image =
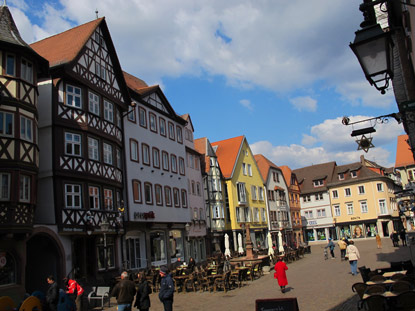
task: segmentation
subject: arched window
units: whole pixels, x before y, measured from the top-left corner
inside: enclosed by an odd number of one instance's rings
[[[0,250],[0,286],[3,285],[13,284],[16,283],[16,262],[14,257],[8,252]]]

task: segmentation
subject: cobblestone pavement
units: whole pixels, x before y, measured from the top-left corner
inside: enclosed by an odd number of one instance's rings
[[[325,244],[311,246],[311,254],[306,254],[304,258],[289,264],[287,274],[289,285],[287,286],[288,292],[284,294],[280,292],[276,281],[273,277],[273,272],[258,279],[239,289],[234,289],[226,293],[222,292],[211,293],[205,292],[175,293],[173,309],[177,311],[197,311],[212,310],[216,311],[255,310],[255,300],[260,299],[290,297],[296,297],[301,311],[319,311],[323,310],[338,311],[357,311],[357,295],[351,291],[352,284],[362,281],[360,274],[356,276],[350,275],[350,267],[348,262],[340,260],[340,251],[336,244],[335,253],[336,259],[323,260],[323,248]],[[375,239],[355,241],[361,255],[358,266],[365,266],[372,269],[385,267],[389,267],[388,262],[407,260],[411,258],[410,247],[404,247],[394,248],[389,238],[382,239],[383,249],[377,249]],[[152,293],[151,298],[151,311],[162,311],[163,307],[158,298],[158,293]],[[111,308],[106,307],[104,311],[116,311],[115,300],[111,300]],[[415,256],[415,248],[413,251]]]

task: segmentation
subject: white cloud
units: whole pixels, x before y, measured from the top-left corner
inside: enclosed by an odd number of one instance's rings
[[[253,110],[253,107],[250,101],[246,99],[243,99],[239,101],[240,104],[246,108],[250,110]]]
[[[402,125],[398,124],[393,118],[387,123],[375,125],[377,132],[372,134],[374,147],[367,153],[361,151],[357,151],[357,144],[354,138],[350,136],[353,129],[359,129],[356,127],[342,125],[340,117],[336,119],[325,120],[323,123],[311,127],[310,134],[303,134],[302,145],[294,144],[287,146],[275,146],[268,141],[259,141],[249,145],[254,154],[262,153],[277,165],[287,165],[293,168],[298,168],[310,165],[334,161],[338,164],[345,164],[359,161],[361,155],[368,159],[375,161],[379,164],[388,167],[393,166],[389,159],[390,153],[386,148],[388,144],[396,143],[397,136],[403,133]],[[370,118],[367,116],[353,116],[349,118],[353,122]],[[359,128],[371,126],[370,124],[362,123]]]
[[[288,92],[300,88],[307,88],[318,82],[343,94],[345,101],[366,105],[389,105],[391,101],[381,97],[365,82],[359,64],[348,45],[363,18],[358,8],[361,0],[333,0],[293,1],[271,0],[253,2],[248,0],[217,0],[197,2],[188,0],[119,1],[115,6],[113,0],[73,0],[47,1],[31,6],[20,0],[10,0],[11,4],[27,14],[36,14],[37,20],[32,30],[23,29],[24,38],[30,42],[94,19],[97,8],[100,16],[105,16],[122,65],[129,72],[148,81],[158,81],[165,77],[175,77],[184,75],[203,76],[207,79],[211,76],[224,76],[229,84],[243,88],[257,86],[280,93]],[[26,17],[15,15],[19,29],[28,22]],[[349,81],[362,81],[356,84]]]
[[[317,109],[317,101],[309,96],[302,96],[304,97],[299,97],[293,98],[290,100],[291,104],[300,112],[304,110],[305,111],[315,112]]]

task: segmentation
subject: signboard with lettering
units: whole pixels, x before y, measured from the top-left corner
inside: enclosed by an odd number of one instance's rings
[[[298,302],[297,303],[297,298],[293,297],[295,298],[287,298],[265,299],[257,299],[256,302],[256,311],[299,311]]]

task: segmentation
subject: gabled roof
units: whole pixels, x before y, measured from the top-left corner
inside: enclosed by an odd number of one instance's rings
[[[43,74],[47,73],[49,65],[47,60],[42,57],[27,44],[21,37],[17,27],[16,26],[13,18],[7,6],[3,4],[0,8],[0,41],[3,46],[9,46],[31,55],[38,64],[38,68]]]
[[[216,147],[216,154],[224,177],[228,179],[231,178],[242,146],[243,141],[245,140],[245,136],[240,136],[232,138],[212,143],[212,146]]]
[[[136,77],[124,71],[123,72],[124,78],[128,86],[129,87],[137,91],[143,88],[147,88],[148,87],[147,83],[143,80]]]
[[[292,170],[287,166],[280,166],[281,171],[282,170],[285,181],[288,187],[292,186],[291,185],[291,180]]]
[[[358,182],[366,181],[372,179],[376,179],[384,177],[383,173],[378,170],[373,170],[373,168],[362,165],[361,162],[354,162],[356,163],[347,164],[336,167],[333,172],[332,178],[330,182],[330,186],[341,184],[353,183]],[[338,174],[346,172],[350,172],[355,170],[357,173],[356,177],[352,177],[350,173],[344,175],[344,179],[340,180],[338,178]]]
[[[330,182],[335,168],[336,166],[336,162],[331,162],[313,165],[297,169],[293,171],[296,175],[298,180],[300,183],[301,192],[304,194],[314,192],[320,192],[323,190],[327,190],[327,183]],[[314,180],[324,180],[324,185],[319,187],[314,187]]]
[[[186,120],[189,125],[190,122],[190,126],[193,133],[194,131],[194,129],[192,121],[190,116],[188,113],[181,116],[184,120]]]
[[[254,155],[254,157],[256,161],[258,167],[264,181],[265,183],[267,180],[270,169],[271,168],[278,169],[276,170],[281,171],[279,167],[272,162],[263,155],[261,154],[256,154],[258,155]]]
[[[409,139],[408,135],[399,135],[398,138],[396,156],[395,167],[397,168],[415,165],[415,163],[412,152],[409,145],[407,141]]]
[[[103,17],[75,27],[63,32],[31,44],[32,48],[45,58],[48,59],[51,67],[62,65],[71,62],[76,59],[88,40],[95,30],[104,20]]]

